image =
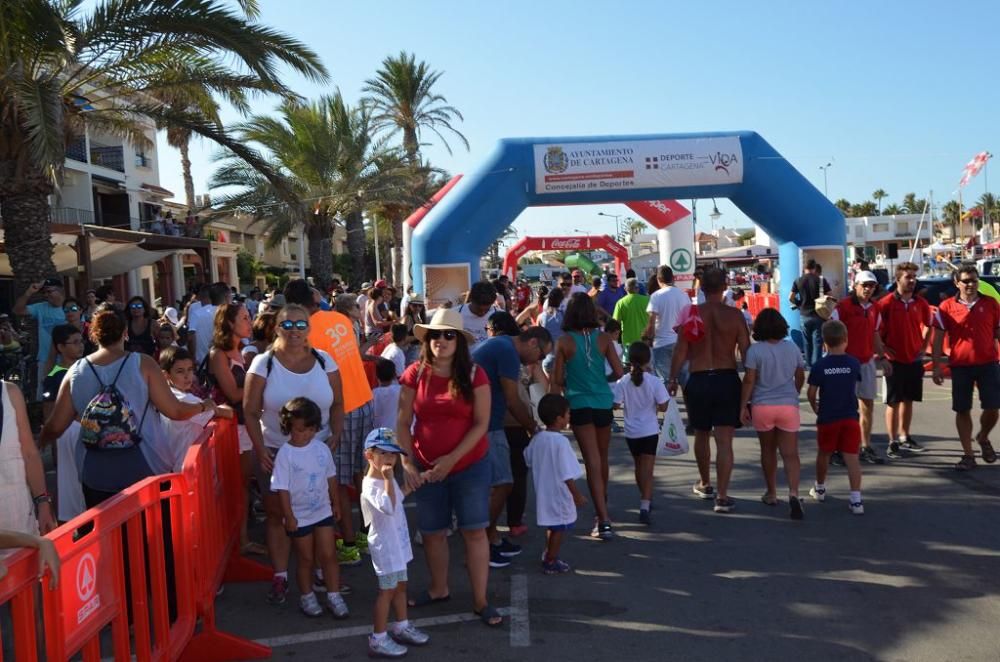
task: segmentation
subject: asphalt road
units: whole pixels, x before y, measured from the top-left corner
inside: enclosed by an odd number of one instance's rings
[[[995,516],[1000,490],[1000,463],[962,475],[950,468],[959,455],[947,389],[926,381],[925,403],[916,407],[914,435],[929,451],[881,466],[864,465],[865,516],[852,516],[848,511],[845,470],[833,468],[826,504],[807,501],[804,522],[790,521],[786,502],[771,508],[760,503],[763,484],[758,465],[758,446],[753,432],[739,432],[732,492],[738,507],[732,515],[713,514],[710,502],[691,498],[691,486],[697,476],[693,456],[658,461],[652,527],[639,526],[631,460],[622,437],[613,439],[610,502],[619,537],[610,543],[587,537],[592,512],[584,506],[574,535],[564,543],[563,558],[574,566],[574,574],[550,577],[539,572],[544,534],[534,527],[523,539],[524,552],[510,568],[490,572],[490,599],[509,614],[503,628],[489,629],[473,618],[459,539],[452,538],[451,601],[410,613],[433,637],[428,648],[410,650],[410,660],[582,660],[622,658],[632,660],[865,660],[923,662],[1000,660],[1000,578],[1000,533]],[[368,560],[342,573],[353,589],[350,620],[308,619],[299,613],[294,588],[282,608],[265,604],[265,584],[229,585],[218,601],[219,625],[230,632],[272,644],[275,660],[357,659],[364,656],[376,583]],[[815,442],[814,418],[805,406],[799,452],[803,460],[803,495],[811,484]],[[427,576],[421,548],[410,567],[411,594],[424,587]],[[885,449],[881,404],[875,426],[875,446]]]

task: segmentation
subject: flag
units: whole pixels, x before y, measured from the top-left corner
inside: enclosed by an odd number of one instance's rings
[[[992,156],[989,152],[983,151],[976,155],[963,169],[963,174],[958,187],[961,188],[968,184],[983,168]]]

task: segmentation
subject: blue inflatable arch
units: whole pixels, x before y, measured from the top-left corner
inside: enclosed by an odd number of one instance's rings
[[[414,287],[416,292],[425,292],[425,268],[443,265],[468,264],[472,279],[479,276],[480,257],[492,241],[528,206],[621,203],[636,200],[665,199],[728,198],[779,244],[780,292],[782,311],[795,329],[798,317],[787,302],[791,284],[800,272],[800,254],[815,251],[827,268],[825,274],[844,272],[845,225],[842,213],[756,132],[720,132],[712,133],[586,137],[558,137],[503,139],[476,171],[468,175],[426,216],[414,232],[412,243]]]

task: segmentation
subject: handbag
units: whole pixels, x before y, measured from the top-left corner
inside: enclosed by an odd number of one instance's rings
[[[676,399],[670,398],[657,443],[657,457],[670,457],[687,454],[689,445],[683,422]]]

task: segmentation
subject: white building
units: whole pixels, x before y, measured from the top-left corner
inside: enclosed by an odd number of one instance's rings
[[[847,244],[849,248],[848,254],[853,256],[855,248],[864,248],[870,260],[877,255],[888,255],[890,251],[890,244],[894,244],[898,253],[909,252],[915,245],[918,249],[928,245],[933,241],[933,230],[930,218],[925,215],[921,224],[921,214],[906,214],[902,215],[866,217],[850,217],[845,219]]]

